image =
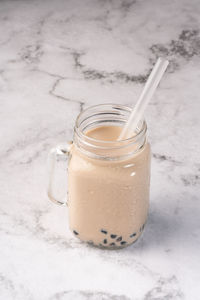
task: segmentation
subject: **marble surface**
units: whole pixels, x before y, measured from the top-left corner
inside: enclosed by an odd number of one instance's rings
[[[53,300],[76,299],[105,300],[112,299],[121,300],[200,299],[200,221],[200,153],[199,149],[200,133],[200,108],[199,93],[200,71],[200,0],[175,0],[171,1],[149,0],[108,0],[82,1],[48,0],[17,1],[5,0],[0,3],[0,164],[0,299],[9,300]],[[76,116],[84,108],[91,104],[111,102],[130,105],[135,102],[155,61],[158,56],[166,56],[170,61],[170,66],[146,113],[149,137],[153,150],[150,212],[148,222],[142,237],[136,244],[120,251],[103,251],[84,244],[72,236],[68,228],[68,217],[66,208],[56,206],[48,201],[46,193],[46,159],[49,149],[58,143],[71,139]]]

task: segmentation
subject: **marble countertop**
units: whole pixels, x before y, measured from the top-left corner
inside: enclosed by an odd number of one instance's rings
[[[200,71],[200,0],[177,0],[171,1],[149,0],[105,0],[85,1],[45,0],[19,1],[6,0],[0,2],[0,163],[0,299],[39,300],[89,299],[94,300],[146,300],[175,299],[200,300],[200,221],[200,153],[199,149],[200,133],[200,108],[199,93]],[[155,61],[158,56],[166,56],[170,61],[170,66],[146,113],[149,137],[153,150],[151,185],[151,199],[148,223],[142,236],[136,244],[119,251],[105,251],[88,246],[73,237],[68,228],[67,209],[55,205],[48,200],[46,193],[46,159],[49,149],[59,143],[71,139],[75,120],[80,111],[89,105],[110,102],[131,105],[135,102]]]

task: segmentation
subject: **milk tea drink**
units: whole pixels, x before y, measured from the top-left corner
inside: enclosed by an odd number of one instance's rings
[[[122,248],[135,242],[141,234],[144,228],[147,218],[149,203],[150,167],[150,146],[147,140],[146,135],[147,127],[145,121],[141,122],[132,134],[130,138],[118,141],[118,138],[123,127],[126,123],[131,113],[132,109],[121,105],[105,104],[89,107],[79,115],[76,121],[74,129],[74,135],[72,144],[65,146],[61,145],[53,149],[50,154],[51,162],[50,180],[48,192],[50,199],[59,204],[64,204],[67,202],[58,198],[55,186],[55,166],[59,160],[63,162],[65,158],[68,160],[68,174],[66,182],[68,182],[68,195],[69,225],[71,230],[78,239],[101,248],[114,249]],[[62,185],[59,179],[59,185]]]

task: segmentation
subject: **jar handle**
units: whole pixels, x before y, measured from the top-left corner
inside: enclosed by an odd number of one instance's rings
[[[54,148],[50,150],[48,157],[49,176],[48,189],[48,196],[50,200],[59,205],[67,205],[67,175],[66,164],[69,160],[69,156],[72,144],[72,142],[69,142],[66,144],[59,145]],[[62,162],[62,166],[58,164]],[[66,167],[63,169],[62,167]]]

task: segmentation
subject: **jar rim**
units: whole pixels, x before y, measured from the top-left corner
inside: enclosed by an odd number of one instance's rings
[[[132,108],[128,106],[123,105],[119,104],[107,103],[105,104],[101,104],[90,106],[82,111],[81,111],[77,117],[75,124],[75,130],[74,128],[75,133],[79,136],[79,138],[83,139],[90,144],[94,144],[101,143],[101,148],[108,148],[112,147],[116,148],[116,147],[118,143],[118,145],[117,149],[119,147],[127,146],[127,144],[132,144],[136,143],[141,136],[145,134],[146,134],[147,129],[147,125],[145,120],[142,120],[142,125],[139,130],[134,136],[118,141],[108,141],[100,140],[90,137],[89,137],[81,131],[79,124],[84,114],[90,111],[94,111],[95,109],[102,108],[111,108],[119,110],[123,110],[130,113],[132,112]],[[112,111],[109,112],[112,113]]]

